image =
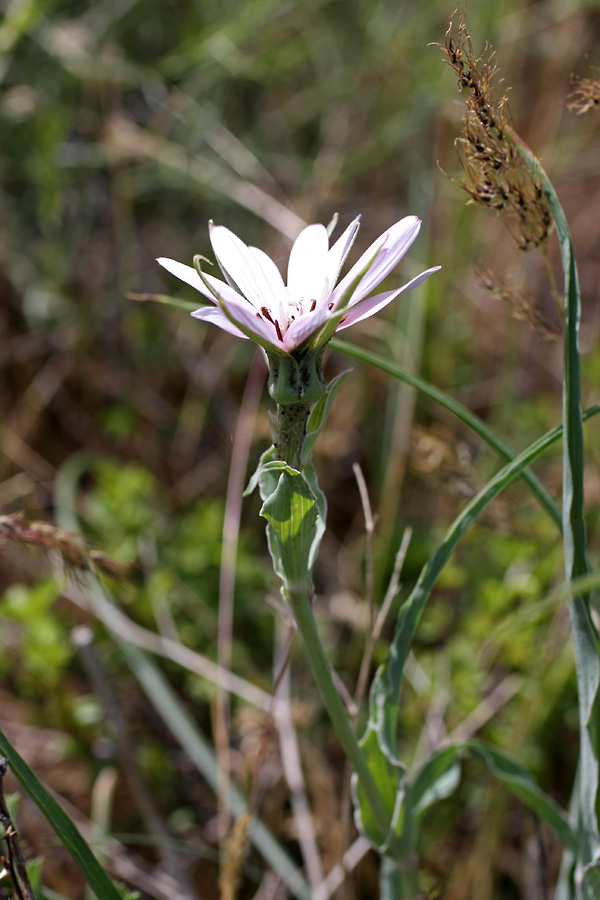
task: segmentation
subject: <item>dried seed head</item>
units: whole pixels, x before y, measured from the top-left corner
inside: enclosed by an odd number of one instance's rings
[[[535,329],[544,340],[551,341],[555,340],[560,336],[557,327],[540,310],[536,309],[534,301],[531,295],[524,286],[516,286],[498,281],[493,273],[488,271],[478,273],[482,285],[496,297],[507,303],[516,319],[526,322]]]
[[[600,105],[600,79],[596,78],[572,76],[572,80],[573,89],[567,98],[567,108],[575,112],[579,115],[583,114]]]
[[[46,522],[27,522],[22,513],[0,516],[0,543],[11,541],[59,558],[62,565],[67,573],[75,577],[82,572],[90,572],[95,575],[100,574],[121,582],[125,581],[132,573],[136,565],[120,563],[98,550],[88,548],[80,537]]]
[[[507,95],[503,88],[494,54],[487,46],[479,57],[475,57],[466,24],[466,17],[463,10],[455,23],[456,12],[451,18],[442,49],[457,77],[459,88],[466,98],[462,135],[455,141],[465,176],[464,181],[454,181],[470,194],[472,203],[506,213],[512,223],[512,231],[519,247],[525,250],[545,244],[552,226],[552,216],[541,185],[523,161],[515,145]]]

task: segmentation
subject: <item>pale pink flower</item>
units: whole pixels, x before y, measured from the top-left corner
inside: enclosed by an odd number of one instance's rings
[[[310,225],[301,232],[292,247],[289,259],[286,285],[275,263],[260,249],[247,246],[226,227],[210,225],[210,238],[213,250],[224,277],[224,281],[209,274],[202,267],[203,259],[196,256],[193,268],[170,259],[161,258],[157,261],[171,273],[198,290],[213,304],[191,313],[194,317],[210,322],[238,337],[249,338],[270,353],[297,355],[324,345],[334,333],[375,314],[403,292],[419,284],[440,267],[430,268],[399,288],[376,294],[372,293],[398,264],[417,236],[421,223],[417,217],[409,216],[400,220],[377,239],[338,283],[340,273],[359,228],[359,218],[355,219],[331,248],[327,229],[321,224]]]

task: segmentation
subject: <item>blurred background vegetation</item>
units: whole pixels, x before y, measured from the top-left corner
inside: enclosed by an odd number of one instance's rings
[[[113,588],[129,618],[215,659],[223,525],[232,447],[249,372],[255,395],[263,378],[253,348],[172,308],[130,299],[129,293],[198,296],[160,270],[154,257],[211,256],[206,223],[212,218],[282,260],[302,223],[363,215],[358,250],[406,213],[422,217],[422,232],[389,287],[429,265],[442,264],[441,274],[347,336],[429,379],[464,402],[518,449],[560,421],[561,343],[543,259],[520,251],[498,215],[466,206],[466,195],[439,170],[461,179],[453,143],[460,130],[461,98],[439,48],[454,8],[439,0],[246,0],[53,2],[4,0],[0,25],[0,229],[0,512],[79,529],[106,554],[136,568]],[[530,623],[522,615],[561,579],[560,552],[552,525],[519,484],[496,502],[453,559],[424,617],[402,706],[401,757],[409,762],[454,728],[476,731],[518,757],[562,804],[568,803],[577,752],[576,700],[566,612],[554,606]],[[135,682],[118,643],[66,592],[47,558],[5,540],[0,550],[0,723],[38,773],[83,816],[90,816],[91,798],[107,790],[114,803],[106,828],[118,836],[135,870],[161,870],[110,722],[114,714],[71,639],[76,625],[92,627],[95,659],[132,736],[130,749],[171,834],[187,852],[192,879],[204,900],[218,896],[216,802]],[[366,630],[364,521],[352,463],[361,463],[376,516],[374,601],[380,603],[404,527],[414,529],[402,579],[408,587],[456,513],[498,467],[498,460],[449,416],[376,371],[355,362],[316,453],[319,476],[329,500],[329,529],[316,571],[319,621],[334,664],[350,691],[356,682]],[[468,21],[476,52],[492,44],[507,87],[516,129],[541,159],[558,190],[572,227],[583,289],[585,405],[597,398],[600,260],[598,113],[578,117],[565,108],[571,76],[599,63],[600,6],[595,0],[471,3]],[[430,815],[422,844],[426,887],[448,899],[537,898],[556,873],[560,848],[475,765],[467,768],[459,794]],[[264,598],[275,591],[255,496],[241,509],[232,652],[234,672],[269,690],[275,615]],[[326,868],[337,862],[342,847],[340,758],[309,676],[293,653],[293,692],[316,829]],[[63,897],[83,897],[78,878],[24,800],[18,813],[29,852],[45,857],[44,882]],[[275,745],[261,767],[261,815],[294,856],[296,838]],[[233,771],[240,786],[249,787],[265,716],[236,700],[232,707]],[[209,737],[214,719],[214,687],[170,662],[162,664],[170,680]],[[478,272],[491,273],[504,284],[526,288],[544,331],[483,287]],[[598,541],[598,427],[591,424],[588,481],[590,547]],[[252,432],[248,473],[269,442],[265,390],[255,414],[246,394]],[[377,896],[375,861],[368,856],[345,887],[347,900]],[[254,897],[266,865],[251,852],[244,869],[239,897]],[[537,470],[552,493],[561,495],[558,449]],[[348,360],[330,351],[328,376],[347,368]],[[121,772],[110,789],[104,777],[116,767]],[[387,631],[376,648],[375,661],[384,655]]]

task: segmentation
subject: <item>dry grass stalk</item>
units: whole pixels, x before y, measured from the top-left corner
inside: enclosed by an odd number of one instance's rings
[[[235,900],[240,882],[240,871],[246,849],[248,827],[252,818],[250,813],[245,813],[235,823],[232,830],[225,843],[220,875],[220,900]]]
[[[126,564],[116,561],[97,549],[90,549],[81,538],[50,523],[36,521],[27,522],[22,513],[0,516],[0,544],[10,541],[23,545],[29,549],[41,551],[49,555],[57,554],[67,574],[76,575],[83,572],[90,572],[95,575],[100,574],[121,582],[126,580],[133,572],[136,564]]]
[[[456,12],[450,20],[444,44],[440,45],[457,77],[459,87],[466,100],[462,135],[455,141],[465,175],[464,181],[455,181],[469,194],[473,203],[505,213],[516,226],[511,228],[519,248],[525,250],[544,245],[548,238],[552,225],[552,216],[541,185],[523,161],[515,145],[507,95],[498,76],[495,54],[486,47],[483,53],[476,59],[466,25],[465,13],[461,12],[455,25]]]

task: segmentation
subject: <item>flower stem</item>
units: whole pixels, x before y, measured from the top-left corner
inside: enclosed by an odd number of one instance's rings
[[[415,900],[419,897],[423,896],[420,892],[418,874],[414,859],[396,861],[385,856],[381,858],[380,881],[380,894],[381,900]]]
[[[348,715],[334,683],[329,662],[322,645],[314,617],[310,597],[307,591],[293,591],[287,590],[285,595],[292,608],[295,619],[313,675],[335,731],[345,753],[356,773],[379,826],[384,834],[389,830],[390,821],[384,803],[353,730]]]
[[[276,443],[278,458],[288,463],[291,467],[300,471],[301,467],[301,453],[306,433],[307,423],[310,411],[310,406],[304,403],[293,403],[289,404],[278,404],[278,416],[277,420],[278,428],[277,443]]]

